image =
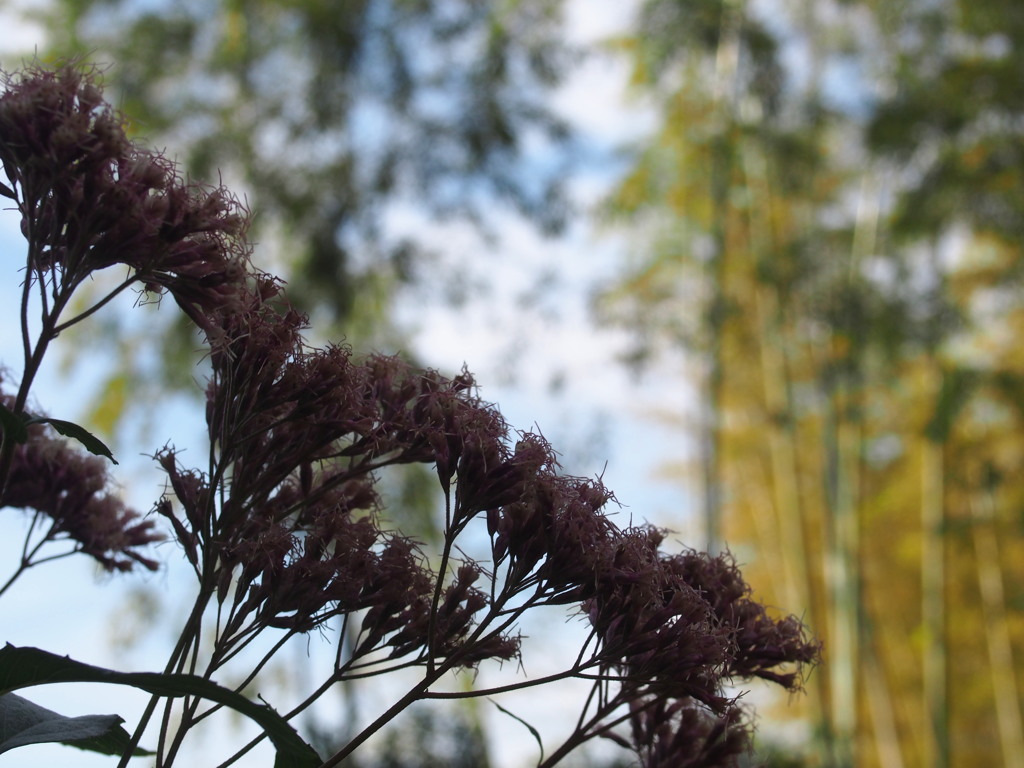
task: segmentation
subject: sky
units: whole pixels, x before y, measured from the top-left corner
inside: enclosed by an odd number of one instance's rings
[[[630,340],[620,332],[594,327],[588,309],[593,288],[613,276],[629,243],[582,222],[572,227],[566,238],[550,242],[510,217],[498,225],[503,233],[499,252],[484,262],[470,258],[483,246],[466,227],[429,225],[424,237],[446,247],[451,269],[479,269],[492,291],[456,309],[441,303],[425,306],[413,296],[399,318],[411,332],[413,350],[431,366],[455,371],[465,363],[476,374],[484,399],[498,403],[507,420],[518,428],[540,430],[562,453],[567,473],[601,477],[621,503],[620,526],[646,519],[676,530],[682,543],[701,544],[692,515],[694,500],[684,484],[659,480],[657,472],[667,459],[679,460],[693,450],[687,435],[655,416],[660,410],[683,413],[691,397],[679,370],[663,369],[639,381],[616,362]],[[140,670],[158,668],[168,647],[169,627],[142,627],[126,607],[159,595],[160,610],[171,615],[183,605],[181,571],[173,565],[155,575],[110,578],[99,574],[85,557],[75,557],[32,570],[0,603],[1,640],[18,645],[34,645],[93,663]],[[625,94],[626,70],[610,58],[591,60],[558,96],[556,106],[580,121],[596,140],[610,147],[638,138],[650,117]],[[196,414],[171,407],[155,427],[169,431],[156,445],[111,445],[121,463],[115,475],[138,508],[146,510],[161,490],[159,476],[144,456],[168,440],[187,445],[202,428]],[[15,278],[22,246],[16,215],[0,212],[0,247],[9,278],[0,282],[0,311],[8,314],[0,332],[0,360],[17,375],[21,360],[16,322],[20,280]],[[52,686],[33,689],[31,699],[67,714],[137,711],[145,697],[119,688]],[[51,360],[33,394],[41,407],[60,418],[74,419],[103,371],[87,364],[76,369],[73,383],[61,375]],[[570,4],[570,29],[579,42],[603,38],[626,25],[631,3],[595,4],[579,0]],[[492,710],[495,768],[517,768],[533,756],[534,743],[526,731]],[[522,694],[501,702],[546,731],[556,731],[569,689],[562,687],[553,695]],[[19,751],[20,764],[77,766],[110,765],[109,759],[59,747],[38,746]],[[18,512],[0,514],[0,565],[16,558],[25,521]],[[614,180],[613,166],[582,175],[575,190],[581,200],[595,203]],[[556,619],[531,629],[536,641],[550,642],[573,637],[578,628]],[[29,47],[38,31],[2,20],[8,49],[16,39]],[[527,672],[543,675],[553,656],[546,653],[531,657],[526,646]],[[159,551],[171,561],[180,556],[170,544]],[[263,765],[266,756],[239,765]],[[136,634],[139,642],[127,645],[123,638]],[[539,291],[539,279],[555,289]],[[5,70],[17,64],[3,57]]]

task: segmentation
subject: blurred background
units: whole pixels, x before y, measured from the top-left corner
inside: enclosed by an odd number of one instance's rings
[[[25,0],[2,3],[5,71],[36,53],[44,62],[77,54],[104,67],[109,98],[130,117],[133,134],[173,156],[193,178],[225,182],[254,210],[255,263],[288,279],[290,297],[312,316],[314,341],[345,339],[359,351],[397,352],[450,374],[466,363],[512,424],[542,431],[561,452],[566,472],[602,476],[623,504],[619,517],[667,526],[681,545],[732,551],[760,600],[801,617],[826,647],[803,696],[775,698],[758,687],[761,759],[778,766],[1024,766],[1024,347],[1024,5],[1015,0],[210,0]],[[82,419],[125,455],[202,442],[195,338],[169,312],[127,306],[106,313],[70,342],[37,399],[56,416]],[[65,634],[54,648],[54,610],[28,622],[46,576],[2,601],[4,637],[93,661],[159,659],[161,615],[174,615],[174,575],[96,590],[85,564],[63,564],[63,600],[98,600],[90,649]],[[528,766],[532,741],[520,725],[482,705],[401,720],[403,748],[382,747],[366,766]],[[430,476],[409,471],[388,481],[396,522],[428,542],[437,532]],[[160,489],[147,459],[126,463],[124,482],[145,510]],[[534,644],[571,636],[574,627],[558,620],[529,631]],[[345,723],[372,706],[373,690],[344,693]],[[3,249],[18,254],[17,220],[5,212]],[[0,350],[16,374],[16,332],[8,323]],[[324,741],[340,738],[336,724],[319,722]],[[618,758],[595,755],[580,764],[611,765]],[[3,534],[19,545],[16,519]]]

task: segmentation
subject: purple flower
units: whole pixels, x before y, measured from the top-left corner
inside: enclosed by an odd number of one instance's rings
[[[248,268],[249,247],[244,239],[249,213],[225,188],[209,188],[183,182],[170,159],[138,147],[125,135],[124,119],[102,100],[96,70],[86,70],[72,63],[53,71],[36,66],[4,79],[5,92],[0,97],[0,157],[9,185],[0,185],[0,193],[16,201],[22,218],[22,230],[29,242],[29,273],[52,288],[64,306],[72,291],[92,272],[122,263],[132,269],[132,280],[151,292],[169,291],[184,312],[206,332],[212,331],[217,314],[238,309],[236,293],[244,287]]]
[[[49,428],[40,425],[31,425],[27,442],[15,446],[6,488],[0,501],[0,506],[33,509],[47,516],[52,522],[46,538],[52,540],[69,539],[75,542],[75,550],[90,555],[107,570],[129,571],[137,564],[151,570],[157,569],[157,563],[139,551],[162,539],[153,522],[126,507],[121,499],[109,491],[108,460],[76,449],[67,440],[51,437]],[[13,398],[0,394],[0,401],[9,409],[13,404]]]
[[[685,702],[660,700],[655,702],[635,701],[631,708],[632,742],[640,759],[641,768],[733,768],[739,765],[738,759],[750,751],[750,730],[738,709],[731,709],[721,715],[716,715]]]

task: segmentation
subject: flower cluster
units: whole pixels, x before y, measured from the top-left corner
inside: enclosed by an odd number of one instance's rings
[[[269,627],[304,633],[337,616],[362,618],[348,666],[382,648],[388,660],[408,655],[428,668],[478,665],[484,659],[510,660],[520,653],[518,637],[488,628],[493,617],[515,613],[514,605],[578,605],[593,627],[597,645],[575,671],[619,686],[607,693],[587,735],[607,735],[616,710],[632,708],[634,729],[647,734],[651,765],[668,765],[654,754],[680,755],[681,744],[708,764],[747,743],[740,715],[723,688],[731,678],[760,676],[793,689],[798,683],[797,665],[815,661],[818,650],[795,619],[772,620],[754,600],[732,561],[689,552],[669,556],[660,550],[665,533],[649,527],[621,530],[603,511],[613,495],[599,482],[560,475],[551,447],[538,435],[522,434],[515,439],[497,410],[476,398],[468,373],[451,380],[431,371],[417,371],[398,358],[375,356],[358,362],[347,347],[308,348],[302,340],[306,319],[288,305],[276,282],[253,274],[240,312],[222,315],[210,341],[213,373],[207,390],[207,419],[215,458],[207,474],[180,469],[170,450],[159,457],[181,506],[181,518],[163,506],[200,577],[215,580],[228,617],[220,635],[224,653]],[[433,464],[446,500],[445,548],[440,573],[432,570],[414,542],[377,526],[376,471],[388,465],[411,462]],[[482,516],[491,536],[492,573],[470,560],[447,572],[447,559],[461,531]],[[485,576],[491,583],[483,590],[473,586]],[[195,552],[207,552],[208,562],[200,563]]]
[[[9,184],[0,184],[0,194],[16,201],[22,218],[22,230],[30,244],[28,271],[57,294],[67,294],[91,273],[121,263],[132,271],[129,281],[143,285],[150,292],[169,291],[183,310],[201,327],[208,327],[207,314],[232,308],[232,294],[245,275],[248,250],[244,237],[247,213],[224,188],[207,189],[181,180],[173,163],[159,154],[140,149],[126,137],[124,119],[103,101],[95,72],[68,65],[53,71],[37,66],[7,80],[0,101],[0,156]]]
[[[218,584],[218,599],[230,606],[221,637],[224,650],[270,626],[304,633],[334,617],[364,612],[354,659],[386,646],[391,658],[414,653],[424,661],[459,656],[456,665],[473,666],[485,658],[511,659],[518,651],[517,639],[499,634],[463,648],[476,616],[491,600],[472,586],[482,575],[477,564],[464,563],[449,582],[429,569],[415,542],[379,527],[375,472],[389,465],[432,462],[449,482],[456,466],[461,477],[486,480],[479,444],[497,444],[507,429],[497,412],[469,395],[473,380],[466,374],[450,380],[433,371],[418,371],[396,357],[374,356],[357,362],[348,347],[307,348],[302,339],[305,318],[288,306],[272,282],[252,276],[242,312],[221,316],[221,325],[211,337],[212,374],[207,390],[207,422],[215,461],[207,473],[181,468],[172,449],[158,455],[181,511],[162,501],[157,510],[168,519],[199,577]],[[487,483],[473,495],[486,499]]]
[[[4,76],[0,105],[0,158],[8,184],[0,182],[0,195],[15,201],[28,247],[22,305],[25,364],[20,390],[5,405],[13,418],[24,419],[26,397],[49,343],[67,326],[85,318],[126,287],[138,285],[149,292],[169,291],[186,314],[209,333],[214,327],[211,318],[234,310],[248,271],[248,246],[244,238],[247,214],[227,191],[184,183],[168,159],[135,146],[126,136],[124,119],[103,101],[96,72],[68,64],[53,71],[36,65],[15,76]],[[32,427],[26,445],[5,439],[0,457],[0,489],[4,505],[31,507],[55,520],[49,537],[66,536],[108,568],[129,569],[133,562],[156,567],[137,550],[156,537],[154,529],[112,496],[102,460],[78,452],[40,427]],[[63,318],[76,288],[93,273],[118,264],[128,267],[128,276],[112,294],[73,319]],[[31,288],[37,288],[42,320],[38,340],[32,345],[27,321]]]
[[[29,440],[15,446],[5,489],[0,496],[0,506],[32,509],[48,517],[51,522],[44,540],[70,539],[76,543],[75,550],[91,556],[107,570],[127,571],[137,564],[154,571],[159,564],[139,551],[162,538],[152,520],[144,519],[136,512],[127,508],[119,497],[109,491],[111,484],[105,459],[85,453],[75,448],[66,440],[51,436],[49,428],[40,423],[28,426]],[[0,404],[11,410],[15,399],[0,392]]]
[[[302,336],[308,320],[289,304],[279,281],[250,267],[245,213],[229,193],[184,184],[169,161],[137,148],[125,137],[122,119],[103,103],[93,74],[68,65],[54,72],[35,68],[8,82],[0,103],[0,157],[10,182],[0,192],[17,201],[29,246],[29,279],[52,289],[55,317],[76,285],[96,270],[122,263],[146,290],[167,291],[207,338],[211,371],[205,397],[210,456],[204,469],[185,468],[172,447],[155,456],[168,478],[169,493],[155,505],[195,572],[199,596],[167,671],[201,670],[209,678],[263,632],[307,633],[337,618],[344,627],[334,670],[300,710],[333,683],[403,666],[422,669],[423,679],[393,710],[430,695],[432,685],[450,670],[519,657],[518,618],[536,606],[575,606],[591,627],[590,640],[562,676],[593,680],[595,688],[573,737],[544,764],[550,765],[587,738],[608,737],[634,749],[646,767],[731,765],[747,745],[748,727],[725,687],[732,678],[760,677],[794,690],[801,665],[815,661],[819,650],[796,619],[773,620],[753,599],[731,559],[662,551],[665,532],[651,527],[619,528],[604,511],[613,496],[600,482],[561,475],[552,449],[540,435],[513,433],[495,408],[479,399],[467,371],[451,379],[384,355],[358,359],[347,346],[309,347]],[[151,523],[118,505],[108,493],[102,461],[78,456],[34,426],[28,443],[15,449],[3,504],[37,508],[106,567],[154,566],[136,550],[156,538]],[[446,517],[438,560],[424,556],[419,543],[386,528],[375,483],[382,468],[413,462],[434,466]],[[490,569],[462,555],[457,539],[475,519],[490,537]],[[206,715],[187,702],[168,752],[172,757],[189,726]],[[323,764],[337,765],[378,727],[378,722]],[[23,393],[8,409],[16,415],[24,402]],[[211,612],[214,632],[202,631]],[[616,729],[629,723],[631,739]]]
[[[600,711],[590,724],[593,735],[608,736],[608,717],[623,705],[629,709],[637,748],[645,766],[701,766],[732,765],[726,758],[744,752],[749,744],[742,711],[724,689],[727,681],[760,676],[793,691],[799,687],[799,666],[816,662],[820,649],[794,617],[773,621],[763,606],[755,601],[731,558],[690,551],[671,555],[660,551],[665,532],[649,527],[621,530],[600,512],[609,495],[600,485],[550,474],[533,479],[520,501],[489,512],[494,561],[507,563],[509,579],[534,584],[552,596],[552,602],[577,601],[590,623],[599,646],[591,660],[600,680],[618,682],[618,691],[602,690]]]
[[[631,714],[632,740],[643,768],[706,768],[710,766],[733,766],[749,751],[748,732],[739,709],[734,707],[718,717],[710,716],[680,700],[657,700],[646,705],[641,701],[634,701]]]

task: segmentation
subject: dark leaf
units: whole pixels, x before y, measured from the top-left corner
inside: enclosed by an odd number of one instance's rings
[[[195,675],[147,673],[124,673],[82,663],[35,648],[21,648],[8,644],[0,652],[0,694],[35,685],[65,682],[90,682],[132,686],[157,695],[176,697],[189,695],[196,696],[224,705],[248,717],[262,727],[277,749],[275,768],[314,768],[323,762],[314,750],[302,740],[288,722],[268,706],[256,703],[235,692]]]
[[[25,423],[21,418],[16,415],[2,404],[0,404],[0,423],[5,437],[8,437],[16,443],[24,443],[28,440],[28,435]]]
[[[13,693],[0,694],[0,753],[22,746],[41,743],[60,743],[86,750],[109,755],[121,755],[130,745],[131,737],[121,725],[124,719],[116,715],[90,715],[75,717],[64,716],[36,704]],[[151,755],[155,753],[137,747],[132,754],[138,756]]]
[[[109,458],[114,464],[118,463],[107,446],[93,434],[80,425],[67,421],[45,417],[37,417],[29,420],[28,423],[48,423],[61,435],[72,438],[78,441],[91,453]]]

